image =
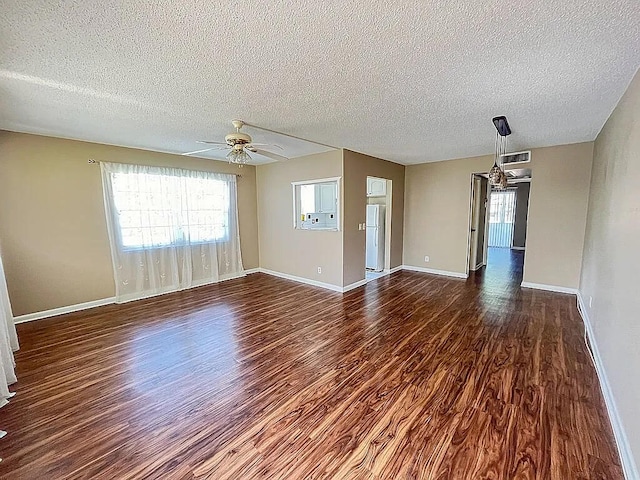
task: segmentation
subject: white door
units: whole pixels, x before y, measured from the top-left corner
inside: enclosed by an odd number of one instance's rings
[[[366,216],[366,227],[379,227],[379,205],[367,205]]]
[[[367,177],[367,196],[382,196],[386,195],[386,180],[373,177]]]
[[[337,199],[336,184],[319,184],[319,196],[320,200],[319,211],[323,213],[336,213],[336,207]]]
[[[478,236],[480,201],[481,201],[480,196],[481,184],[479,178],[474,176],[472,191],[472,207],[471,214],[470,237],[470,244],[469,267],[470,270],[476,270],[477,260]]]
[[[366,229],[366,265],[365,265],[367,269],[375,269],[379,266],[377,264],[378,256],[378,251],[379,247],[378,242],[378,227],[373,227],[367,226]]]

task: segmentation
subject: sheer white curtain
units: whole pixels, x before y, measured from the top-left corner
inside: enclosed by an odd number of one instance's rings
[[[101,162],[106,218],[111,247],[116,287],[116,301],[123,302],[211,283],[244,274],[241,256],[237,210],[237,187],[235,175],[222,174],[163,167],[157,167]]]
[[[0,378],[0,407],[5,405],[13,394],[9,390],[8,386],[17,381],[14,369],[15,365],[13,352],[18,350],[19,346],[6,284],[5,276],[1,258],[0,259]]]

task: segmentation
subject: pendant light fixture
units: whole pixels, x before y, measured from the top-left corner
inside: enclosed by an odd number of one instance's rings
[[[505,116],[499,116],[492,119],[497,131],[496,135],[495,148],[494,164],[489,172],[488,177],[490,185],[498,189],[503,189],[507,188],[508,180],[503,168],[502,158],[506,152],[507,136],[511,134],[511,130]]]

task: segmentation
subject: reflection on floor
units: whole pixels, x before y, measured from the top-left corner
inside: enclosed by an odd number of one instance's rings
[[[246,277],[120,305],[110,305],[18,325],[21,348],[16,354],[18,381],[12,388],[18,393],[0,412],[0,426],[10,433],[1,443],[0,478],[31,479],[310,479],[543,479],[624,480],[595,369],[590,361],[574,296],[517,287],[522,274],[521,253],[498,250],[491,252],[489,267],[466,280],[401,270],[343,294],[257,273]]]
[[[365,275],[367,282],[381,277],[387,274],[387,273],[383,271],[377,272],[369,270],[366,270]]]
[[[493,291],[498,290],[502,290],[506,293],[512,293],[519,288],[522,281],[524,258],[524,251],[503,248],[489,247],[487,257],[487,266],[481,268],[476,271],[469,271],[469,280],[484,290]]]

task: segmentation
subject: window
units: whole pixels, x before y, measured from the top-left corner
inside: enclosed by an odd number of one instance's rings
[[[323,179],[300,182],[292,182],[293,190],[294,214],[294,228],[308,230],[339,230],[339,178],[334,178]]]
[[[492,191],[490,197],[490,223],[514,223],[515,211],[515,191],[511,189],[504,191]]]
[[[492,191],[490,195],[489,226],[488,247],[510,248],[512,244],[514,227],[516,199],[515,190],[509,189],[505,191]]]
[[[204,176],[190,176],[166,175],[154,173],[126,172],[128,173],[111,173],[111,183],[114,203],[117,213],[117,223],[121,245],[126,249],[157,247],[190,243],[208,243],[228,240],[229,235],[230,213],[230,191],[229,182]]]

